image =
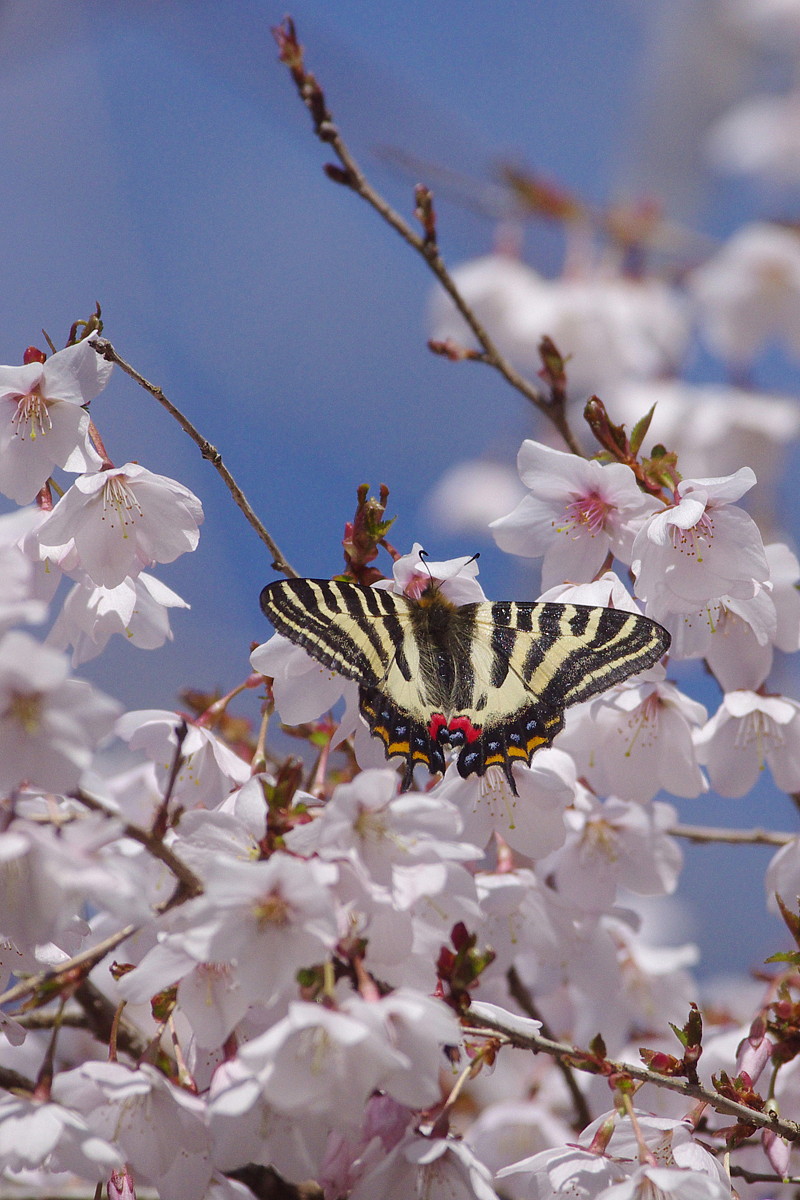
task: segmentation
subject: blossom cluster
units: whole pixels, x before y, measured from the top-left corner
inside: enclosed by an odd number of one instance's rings
[[[503,549],[543,560],[543,600],[615,607],[655,617],[673,634],[673,659],[702,658],[715,673],[726,696],[713,719],[657,667],[572,711],[556,744],[514,768],[516,795],[499,770],[463,779],[452,763],[440,781],[401,793],[398,777],[357,714],[356,687],[277,634],[251,654],[283,719],[312,726],[343,695],[346,706],[335,738],[353,745],[350,776],[337,784],[318,769],[304,789],[296,773],[224,738],[210,717],[155,710],[129,712],[71,675],[61,648],[71,641],[76,662],[101,651],[112,632],[125,632],[134,647],[153,648],[167,635],[165,585],[143,571],[197,545],[201,505],[186,488],[136,465],[112,466],[87,420],[87,406],[109,375],[89,338],[36,365],[3,369],[11,433],[5,449],[8,491],[39,504],[4,520],[6,571],[0,597],[0,737],[5,816],[0,841],[0,924],[8,998],[54,988],[64,1010],[35,1027],[18,1008],[4,1013],[0,1108],[0,1172],[34,1193],[72,1177],[117,1191],[149,1185],[165,1200],[249,1195],[241,1172],[268,1167],[290,1184],[315,1178],[327,1197],[514,1197],[578,1186],[592,1198],[651,1187],[725,1198],[732,1187],[716,1156],[698,1142],[680,1100],[648,1086],[657,1116],[616,1114],[598,1089],[584,1085],[581,1103],[594,1118],[576,1143],[562,1075],[497,1042],[494,1027],[587,1047],[600,1031],[605,1054],[634,1062],[642,1035],[661,1046],[669,1023],[683,1023],[695,996],[692,945],[660,946],[641,925],[642,906],[676,891],[682,864],[673,806],[660,793],[696,798],[711,784],[739,795],[766,762],[780,787],[800,790],[800,705],[763,692],[773,650],[800,646],[799,564],[782,542],[764,548],[757,525],[738,503],[756,482],[749,468],[713,479],[681,479],[667,495],[643,492],[630,465],[589,461],[528,440],[519,453],[525,498],[493,527]],[[379,586],[418,597],[433,577],[453,605],[484,600],[475,560],[428,561],[416,544]],[[705,1043],[706,1056],[734,1074],[743,1010]],[[73,584],[43,643],[15,626],[41,623],[62,574]],[[796,848],[785,848],[771,869],[775,888],[786,897],[796,885]],[[111,733],[141,759],[123,769],[102,751]],[[78,476],[53,506],[48,475],[56,465]],[[71,434],[50,448],[47,440],[62,421]],[[472,1097],[472,1117],[454,1102],[461,1091]],[[792,1071],[779,1084],[791,1096]]]
[[[635,1200],[655,1193],[693,1200],[787,1195],[781,1181],[800,1172],[785,1120],[800,1109],[798,954],[785,953],[767,987],[734,984],[700,1015],[696,947],[669,933],[669,912],[684,867],[675,800],[744,796],[767,771],[777,789],[800,794],[800,700],[776,690],[774,656],[800,651],[800,565],[785,537],[763,533],[776,450],[800,430],[796,404],[743,386],[740,374],[775,337],[796,353],[800,241],[795,231],[761,222],[739,232],[676,285],[607,265],[548,280],[509,256],[493,255],[456,271],[457,285],[509,360],[533,377],[544,333],[564,355],[568,397],[601,390],[618,425],[603,454],[585,458],[538,439],[521,443],[513,487],[507,470],[449,479],[447,502],[487,526],[501,550],[536,564],[542,584],[523,600],[617,609],[656,621],[670,634],[668,657],[566,712],[564,730],[527,760],[463,777],[454,758],[436,780],[419,767],[408,790],[360,715],[359,686],[276,632],[240,662],[242,679],[227,697],[199,699],[190,711],[128,711],[70,671],[100,654],[116,633],[137,653],[171,639],[169,610],[188,606],[151,571],[197,548],[203,506],[187,488],[136,463],[112,464],[90,412],[113,368],[94,332],[49,356],[30,347],[21,366],[0,366],[0,492],[23,507],[0,524],[0,1192],[44,1196],[104,1187],[110,1198],[151,1188],[161,1200],[248,1200],[267,1177],[286,1195],[320,1194],[327,1200],[544,1200],[570,1192],[589,1200]],[[418,602],[433,582],[446,607],[484,602],[476,559],[429,560],[417,542],[377,579],[384,527],[361,507],[344,540],[351,577]],[[800,945],[800,838],[786,838],[766,870],[766,895]],[[696,386],[677,376],[694,333],[738,375],[735,384]],[[272,712],[307,741],[308,763],[278,753]],[[227,712],[236,694],[260,689],[260,732]],[[434,302],[435,337],[463,342],[464,324],[440,298]],[[701,670],[718,692],[714,713],[689,693]]]

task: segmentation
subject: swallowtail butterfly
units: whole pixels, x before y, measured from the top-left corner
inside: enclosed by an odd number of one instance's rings
[[[410,788],[415,766],[422,762],[432,774],[445,772],[444,746],[458,751],[457,768],[462,777],[481,776],[493,765],[502,769],[515,795],[514,762],[529,764],[536,749],[549,745],[563,726],[564,708],[598,694],[655,663],[669,647],[670,634],[653,620],[621,610],[547,602],[483,602],[454,605],[432,580],[418,599],[348,582],[294,579],[267,584],[260,595],[261,607],[276,629],[326,667],[359,684],[360,710],[373,735],[383,742],[387,757],[404,760],[403,790]]]

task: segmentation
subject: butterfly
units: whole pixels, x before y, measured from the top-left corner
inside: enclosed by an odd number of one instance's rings
[[[445,746],[457,752],[456,766],[461,777],[483,776],[490,767],[501,768],[515,795],[514,763],[529,764],[535,751],[550,744],[563,726],[565,707],[590,698],[654,664],[670,646],[670,634],[653,620],[624,610],[546,602],[486,601],[455,605],[432,579],[418,598],[348,582],[294,579],[269,583],[261,592],[261,608],[276,630],[331,670],[358,683],[360,711],[372,734],[382,741],[387,758],[403,760],[402,791],[411,788],[415,766],[423,763],[432,775],[445,772]]]

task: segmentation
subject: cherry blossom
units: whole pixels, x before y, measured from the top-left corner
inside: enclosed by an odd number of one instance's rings
[[[437,529],[460,534],[485,533],[488,524],[504,515],[523,498],[523,489],[516,473],[510,465],[482,460],[469,460],[447,469],[428,496],[426,503],[431,522]]]
[[[296,853],[307,855],[315,853],[322,859],[336,860],[347,857],[371,879],[379,884],[390,885],[394,867],[421,861],[437,862],[446,859],[476,860],[482,852],[476,847],[457,840],[461,831],[461,821],[457,806],[448,803],[440,791],[435,798],[413,793],[398,795],[399,780],[395,772],[385,769],[364,771],[352,783],[339,785],[314,820],[290,830],[285,837],[286,846]]]
[[[140,1001],[187,975],[198,964],[235,963],[233,978],[239,993],[248,1003],[268,1002],[293,984],[297,970],[324,960],[337,939],[337,926],[329,889],[338,876],[334,864],[300,860],[279,852],[264,862],[241,862],[223,855],[207,865],[203,895],[173,912],[160,942],[144,956],[140,964],[120,981],[121,994]],[[220,972],[221,988],[228,988],[228,973]],[[231,1011],[237,1011],[238,1001],[233,995]]]
[[[661,443],[677,454],[682,473],[689,478],[717,476],[732,472],[745,463],[753,470],[760,482],[760,487],[770,489],[776,481],[788,447],[800,431],[800,413],[794,397],[719,383],[699,385],[672,378],[643,382],[629,381],[619,385],[604,397],[615,422],[627,424],[630,429],[651,407],[655,408],[648,431],[646,445]]]
[[[559,745],[573,756],[580,772],[598,792],[612,793],[643,803],[653,798],[662,787],[676,796],[695,797],[708,788],[697,759],[693,736],[708,717],[705,708],[667,681],[656,679],[615,689],[607,695],[567,711],[564,730],[559,736]]]
[[[655,499],[642,493],[630,468],[620,463],[603,465],[528,440],[523,443],[518,456],[518,467],[521,479],[530,490],[513,512],[491,523],[497,545],[506,551],[528,557],[544,556],[542,568],[542,588],[549,588],[567,579],[576,582],[588,581],[599,572],[609,552],[629,564],[636,531],[646,519],[661,507]]]
[[[102,460],[89,439],[89,416],[85,406],[106,386],[113,365],[98,355],[88,338],[53,354],[43,362],[33,361],[21,366],[0,366],[0,491],[20,504],[27,504],[35,498],[56,465],[75,473],[98,469]]]
[[[718,253],[690,274],[688,284],[699,306],[703,331],[710,345],[725,358],[737,362],[746,362],[773,339],[782,338],[796,355],[800,354],[800,237],[792,230],[763,222],[741,226]]]
[[[96,587],[91,583],[76,583],[66,598],[61,611],[48,636],[48,643],[64,651],[69,644],[73,646],[72,665],[77,666],[99,655],[115,633],[123,636],[133,645],[143,649],[156,649],[173,637],[169,622],[168,609],[177,607],[188,609],[189,605],[157,578],[143,571],[134,578],[128,577],[115,588]]]
[[[264,1098],[274,1108],[285,1115],[322,1116],[335,1128],[360,1125],[365,1103],[372,1092],[408,1064],[408,1059],[391,1045],[384,1030],[376,1029],[349,1013],[302,1002],[291,1002],[286,1016],[277,1022],[265,1033],[240,1048],[239,1057],[256,1075]]]
[[[379,1195],[382,1200],[406,1200],[413,1196],[424,1197],[428,1200],[498,1200],[488,1169],[479,1161],[470,1147],[454,1138],[425,1138],[410,1132],[390,1153],[374,1153],[372,1167],[365,1172],[351,1193],[350,1200],[372,1200]]]
[[[90,1123],[76,1111],[59,1103],[8,1093],[0,1098],[0,1164],[3,1169],[15,1172],[43,1167],[52,1171],[68,1171],[85,1180],[100,1182],[116,1167],[121,1164],[122,1153],[103,1137],[99,1136],[94,1121]]]
[[[52,560],[68,572],[80,569],[98,586],[116,589],[125,579],[156,563],[168,563],[197,546],[203,514],[200,502],[189,489],[169,478],[154,474],[138,464],[130,463],[120,467],[80,476],[38,528],[34,536],[39,558]]]
[[[669,894],[675,889],[682,862],[682,854],[676,842],[664,832],[676,823],[677,813],[671,805],[656,803],[647,807],[611,797],[602,803],[587,796],[582,804],[573,808],[567,815],[569,830],[565,845],[539,864],[539,870],[544,877],[552,878],[560,895],[588,911],[602,912],[613,904],[618,886],[623,886],[638,894]]]
[[[503,352],[521,369],[533,375],[540,367],[538,347],[544,334],[550,337],[569,360],[568,384],[576,395],[599,390],[625,377],[652,377],[673,370],[682,357],[688,337],[687,313],[680,295],[656,279],[633,279],[592,269],[579,276],[546,281],[520,262],[500,254],[462,264],[452,272],[455,283]],[[433,336],[438,340],[452,339],[459,345],[473,345],[474,339],[448,297],[438,291],[432,305]]]
[[[77,785],[81,774],[91,764],[93,748],[111,731],[120,707],[116,702],[96,691],[87,682],[68,678],[68,663],[61,654],[38,643],[24,632],[11,631],[0,640],[0,787],[11,790],[24,782],[57,791],[69,791]]]
[[[636,578],[636,595],[647,602],[647,613],[658,620],[672,612],[692,613],[710,600],[726,595],[736,599],[751,599],[768,576],[769,570],[759,530],[750,516],[734,502],[756,484],[755,474],[744,466],[732,475],[718,478],[683,480],[676,487],[676,504],[650,517],[636,535],[632,552],[632,569]]]
[[[222,803],[234,786],[245,784],[250,775],[248,765],[210,730],[196,724],[190,724],[181,746],[181,759],[173,794],[180,797],[187,806],[213,808]],[[142,749],[157,766],[159,779],[165,784],[171,772],[178,744],[177,729],[181,721],[174,713],[162,710],[139,710],[126,713],[117,723],[115,732],[134,750]]]
[[[513,795],[506,778],[500,771],[463,780],[452,764],[435,793],[438,798],[457,804],[463,818],[465,837],[482,848],[498,833],[508,845],[531,858],[540,858],[561,845],[566,835],[564,811],[574,798],[576,779],[574,764],[567,754],[555,748],[543,748],[537,752],[530,766],[518,765],[514,768],[518,795]]]
[[[212,1173],[208,1152],[209,1138],[203,1121],[204,1105],[200,1098],[173,1084],[157,1069],[145,1063],[134,1069],[117,1062],[88,1062],[57,1076],[53,1086],[53,1096],[91,1119],[92,1129],[102,1137],[114,1137],[138,1181],[156,1187],[163,1200],[194,1200],[204,1192]]]
[[[741,797],[754,786],[760,772],[768,765],[777,786],[790,793],[800,790],[800,703],[784,696],[766,696],[740,689],[726,694],[717,712],[695,737],[699,758],[707,767],[712,786],[724,796]]]

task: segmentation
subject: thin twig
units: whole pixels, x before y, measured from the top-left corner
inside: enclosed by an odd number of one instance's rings
[[[199,448],[202,455],[216,469],[229,491],[233,499],[257,534],[267,547],[273,557],[272,565],[276,571],[288,577],[297,578],[298,574],[288,561],[276,543],[257,516],[245,495],[224,463],[218,450],[201,434],[187,417],[168,399],[161,388],[151,383],[117,353],[114,347],[106,338],[96,338],[90,343],[99,355],[118,366],[145,390],[153,396],[178,423]]]
[[[16,1001],[30,995],[45,985],[54,985],[54,993],[59,983],[66,983],[70,975],[79,973],[84,975],[108,953],[135,933],[139,927],[135,924],[129,924],[95,945],[74,956],[58,966],[27,977],[0,994],[0,1006]]]
[[[563,404],[553,404],[540,389],[518,372],[501,353],[493,340],[457,288],[439,252],[432,216],[426,207],[433,204],[430,192],[424,188],[426,204],[422,211],[423,233],[419,235],[369,182],[343,139],[328,110],[323,91],[312,74],[305,69],[302,48],[297,40],[293,22],[288,17],[283,25],[273,30],[280,52],[280,58],[289,68],[301,99],[311,115],[316,136],[335,153],[341,166],[326,166],[326,172],[333,181],[347,187],[369,204],[398,235],[422,257],[469,327],[484,351],[474,359],[495,368],[511,385],[551,420],[572,452],[582,456],[582,451],[570,429]],[[420,212],[420,193],[417,189],[417,205]]]
[[[798,835],[776,831],[769,831],[758,828],[750,829],[732,829],[678,824],[667,831],[668,834],[698,843],[720,843],[783,846],[795,840]]]
[[[641,1066],[610,1060],[603,1060],[609,1074],[624,1076],[682,1094],[690,1099],[703,1101],[718,1112],[733,1116],[745,1123],[773,1131],[790,1142],[800,1141],[800,1125],[792,1121],[788,1121],[769,1111],[761,1112],[729,1099],[712,1090],[676,1077],[664,1075]],[[521,1034],[485,1017],[468,1013],[467,1018],[474,1026],[491,1030],[501,1035],[511,1045],[536,1052],[542,1051],[556,1057],[565,1057],[580,1069],[585,1069],[575,1062],[576,1057],[596,1061],[597,1056],[568,1045],[556,1042],[537,1034]]]

